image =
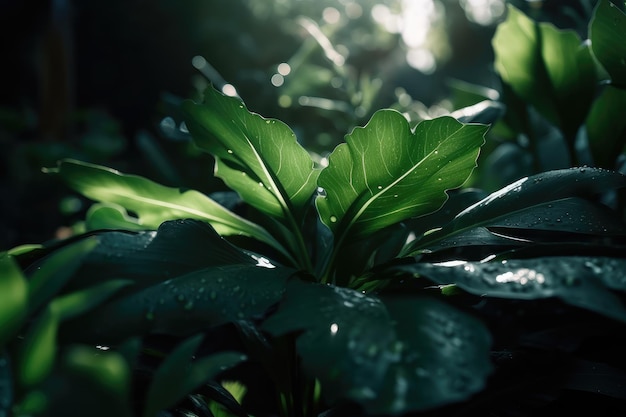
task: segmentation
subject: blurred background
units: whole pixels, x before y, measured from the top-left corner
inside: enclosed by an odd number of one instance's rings
[[[0,249],[65,237],[89,204],[51,176],[41,173],[41,167],[53,167],[60,158],[75,158],[143,176],[166,185],[211,192],[223,189],[223,184],[212,176],[212,159],[194,148],[176,110],[182,99],[199,99],[203,90],[211,84],[228,95],[239,96],[251,111],[286,122],[295,132],[299,141],[322,161],[355,125],[363,125],[379,108],[395,108],[407,114],[412,122],[441,115],[488,98],[497,100],[501,85],[494,71],[491,37],[506,13],[506,0],[191,0],[90,0],[0,0],[0,26],[2,33],[2,87],[0,91]],[[512,0],[508,1],[535,19],[578,31],[584,40],[595,0]]]

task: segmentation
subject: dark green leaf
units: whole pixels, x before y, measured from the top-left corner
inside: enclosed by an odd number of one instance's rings
[[[534,231],[559,232],[569,232],[599,236],[626,236],[626,226],[616,212],[598,203],[576,197],[572,197],[535,205],[502,218],[496,219],[488,224],[489,228],[497,227],[505,229],[530,229]]]
[[[536,23],[510,4],[506,21],[499,25],[492,41],[495,54],[495,66],[503,81],[510,85],[514,92],[537,109],[543,116],[562,129],[567,138],[573,138],[586,115],[593,99],[597,83],[594,62],[588,45],[584,44],[574,30],[559,30],[550,23]]]
[[[259,257],[257,265],[233,265],[209,267],[185,274],[116,299],[68,324],[63,333],[64,337],[97,343],[117,343],[131,336],[148,334],[152,332],[186,336],[215,325],[261,315],[272,305],[279,301],[283,293],[287,278],[293,274],[295,270],[272,265],[267,259]]]
[[[553,257],[505,260],[500,262],[471,262],[455,261],[436,264],[417,264],[397,267],[406,271],[412,271],[425,276],[439,284],[455,284],[467,291],[482,296],[486,296],[517,299],[537,299],[551,297],[557,297],[571,305],[596,312],[617,320],[626,321],[626,308],[618,296],[608,289],[626,290],[626,275],[623,269],[626,263],[623,259],[580,257]]]
[[[186,395],[221,372],[245,360],[245,356],[234,352],[222,352],[198,359],[192,360],[194,354],[202,341],[202,335],[197,335],[184,341],[168,356],[157,370],[149,387],[146,397],[146,404],[143,416],[148,417],[156,416],[158,412],[173,406]]]
[[[616,6],[611,2],[607,0],[600,0],[595,8],[593,16],[589,26],[589,35],[591,42],[591,46],[594,54],[607,71],[611,77],[613,84],[622,88],[626,88],[626,15]]]
[[[65,246],[47,256],[37,263],[37,268],[29,275],[29,311],[32,313],[36,311],[47,301],[52,299],[75,273],[80,266],[87,255],[97,246],[98,242],[97,237],[87,237],[87,238],[67,246]]]
[[[291,223],[288,219],[293,216],[298,224],[310,203],[310,199],[316,188],[316,182],[319,171],[314,169],[312,160],[304,148],[299,145],[294,134],[288,126],[277,120],[264,118],[249,111],[239,99],[225,96],[211,87],[205,90],[204,104],[197,104],[190,101],[183,102],[183,109],[186,115],[186,123],[197,145],[216,157],[216,175],[224,180],[229,187],[239,193],[244,201],[261,211],[275,218]]]
[[[323,394],[330,403],[346,399],[357,401],[371,414],[396,414],[433,408],[465,399],[482,388],[491,369],[489,359],[490,337],[484,325],[472,317],[436,299],[427,297],[391,296],[382,299],[345,288],[292,281],[289,285],[285,299],[276,313],[265,322],[264,328],[274,335],[303,331],[297,340],[297,350],[302,357],[304,370],[321,381]]]
[[[611,86],[606,86],[603,90],[599,97],[595,100],[587,119],[586,124],[587,132],[589,140],[589,144],[595,165],[601,167],[612,169],[616,168],[616,164],[617,158],[623,150],[626,143],[626,117],[623,117],[623,111],[626,106],[626,90],[622,89],[618,89]]]
[[[27,314],[28,308],[28,284],[14,258],[14,257],[5,252],[0,254],[0,352],[4,346],[14,335],[21,325]]]
[[[449,223],[442,228],[415,241],[408,245],[403,253],[410,254],[420,248],[428,248],[434,243],[458,234],[475,227],[489,225],[513,215],[550,202],[570,197],[589,197],[605,191],[626,186],[626,176],[617,172],[594,168],[584,167],[550,171],[529,177],[525,177],[493,193],[484,199],[462,211]],[[584,219],[580,223],[581,228],[588,227],[588,222]]]
[[[73,280],[69,285],[72,289],[80,288],[101,283],[116,277],[123,277],[134,281],[134,287],[143,287],[161,282],[176,276],[206,267],[212,266],[236,264],[255,265],[257,261],[219,236],[209,224],[200,221],[188,219],[164,222],[156,232],[145,232],[133,233],[110,231],[97,233],[99,244],[87,257],[77,275],[80,279]]]
[[[482,125],[464,125],[449,116],[422,122],[412,132],[406,119],[400,113],[390,110],[379,110],[365,127],[357,127],[346,139],[346,143],[338,146],[329,157],[329,165],[320,173],[319,184],[325,191],[326,195],[317,197],[316,203],[321,219],[335,234],[336,240],[340,241],[347,235],[361,237],[408,218],[424,215],[436,210],[448,199],[445,191],[462,186],[475,167],[479,150],[483,143],[487,127]]]
[[[63,160],[56,169],[49,169],[48,172],[57,174],[70,186],[90,199],[109,204],[117,204],[135,213],[141,225],[148,229],[156,229],[163,221],[185,218],[192,218],[207,221],[222,235],[242,235],[250,236],[284,251],[281,245],[261,227],[246,220],[226,209],[202,193],[192,190],[183,190],[164,186],[139,176],[124,174],[109,168],[72,160]]]

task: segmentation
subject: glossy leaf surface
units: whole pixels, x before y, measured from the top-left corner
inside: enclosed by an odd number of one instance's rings
[[[281,249],[282,248],[263,228],[246,220],[226,209],[205,195],[195,190],[183,190],[164,186],[142,177],[124,174],[109,168],[71,160],[63,160],[56,169],[47,170],[62,177],[67,184],[80,193],[93,200],[110,204],[116,204],[136,213],[142,226],[148,229],[155,229],[164,221],[177,219],[192,218],[207,221],[222,235],[236,235],[241,234],[252,237]]]
[[[616,6],[610,0],[600,0],[596,6],[589,28],[589,36],[591,40],[591,46],[594,54],[609,74],[611,78],[612,83],[621,88],[626,88],[626,15]]]
[[[319,171],[314,169],[312,160],[305,149],[300,146],[290,128],[279,120],[266,119],[257,114],[250,112],[239,99],[227,97],[211,87],[205,90],[204,101],[201,105],[187,100],[182,106],[186,116],[185,120],[195,142],[198,146],[216,157],[215,173],[232,189],[238,192],[244,201],[272,217],[285,220],[292,216],[300,220],[309,205],[311,197],[316,188],[316,182]]]
[[[485,326],[479,321],[439,300],[423,296],[389,296],[382,299],[344,288],[294,281],[289,284],[284,302],[279,307],[278,311],[265,322],[264,328],[274,335],[303,331],[297,340],[297,348],[307,372],[321,381],[323,395],[332,402],[348,399],[357,401],[371,414],[397,414],[428,409],[462,400],[482,388],[491,369],[489,360],[490,336]]]
[[[418,248],[429,247],[432,243],[460,233],[471,228],[492,224],[516,213],[533,210],[535,206],[540,206],[549,202],[571,197],[589,197],[602,192],[626,186],[626,176],[617,172],[601,169],[584,167],[550,171],[523,178],[493,193],[459,213],[454,219],[442,228],[408,245],[404,252],[408,254]],[[586,222],[581,221],[580,228],[588,226]]]
[[[65,330],[64,335],[72,338],[75,331],[81,340],[102,343],[116,343],[135,335],[145,335],[153,332],[185,336],[192,334],[208,327],[261,315],[272,305],[279,301],[282,296],[287,278],[293,274],[295,270],[272,265],[267,259],[259,258],[257,265],[231,265],[205,268],[182,275],[113,300],[101,306],[96,310],[71,322]]]
[[[543,116],[562,129],[567,137],[573,137],[586,116],[596,88],[596,77],[594,63],[588,45],[584,44],[574,30],[560,30],[548,23],[536,23],[513,6],[509,6],[507,20],[498,26],[492,41],[495,54],[495,67],[499,74],[518,96],[535,107]]]
[[[150,231],[137,232],[105,231],[97,233],[99,243],[84,261],[78,273],[80,280],[73,280],[68,284],[71,289],[82,288],[108,281],[112,278],[122,276],[135,282],[133,288],[149,286],[189,272],[211,266],[237,264],[254,265],[258,262],[252,257],[226,241],[207,223],[188,219],[164,222],[156,232]]]
[[[595,312],[620,321],[626,321],[626,306],[611,289],[626,291],[626,275],[625,271],[626,261],[622,259],[577,256],[579,257],[551,257],[507,260],[500,262],[454,262],[435,264],[417,264],[399,268],[416,272],[441,284],[455,284],[469,292],[483,296],[518,299],[534,299],[557,297],[566,303]]]
[[[316,204],[322,220],[341,240],[342,235],[364,236],[408,218],[424,215],[436,210],[448,199],[445,191],[459,187],[464,183],[476,165],[476,161],[487,127],[482,125],[464,125],[452,118],[446,117],[421,122],[412,133],[406,118],[399,113],[391,110],[379,110],[365,127],[359,127],[346,137],[346,143],[338,146],[329,157],[329,165],[320,173],[319,184],[327,195],[317,197]]]

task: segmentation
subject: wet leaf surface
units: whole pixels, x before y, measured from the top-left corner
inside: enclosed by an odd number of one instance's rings
[[[265,322],[264,328],[275,336],[293,332],[302,332],[297,339],[297,349],[303,360],[303,366],[308,373],[320,379],[324,396],[332,402],[347,398],[356,401],[372,414],[381,413],[397,414],[412,411],[424,410],[463,400],[482,388],[491,369],[489,360],[490,336],[486,328],[479,320],[437,299],[424,296],[389,296],[380,298],[344,288],[294,281],[289,284],[285,299],[276,313]]]

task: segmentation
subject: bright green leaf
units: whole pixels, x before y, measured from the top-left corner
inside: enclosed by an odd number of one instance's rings
[[[589,26],[589,35],[591,42],[591,46],[594,54],[609,74],[613,85],[622,88],[626,88],[626,15],[616,6],[611,2],[607,0],[600,0],[594,10],[593,16]]]
[[[285,300],[279,307],[278,311],[264,323],[264,328],[275,336],[300,331],[296,344],[298,352],[302,357],[303,365],[308,374],[320,380],[323,394],[330,403],[347,399],[357,401],[371,414],[398,414],[413,411],[421,411],[463,400],[482,388],[492,367],[489,360],[490,336],[486,327],[476,319],[436,299],[427,297],[389,296],[382,299],[344,288],[293,281],[288,287]]]
[[[17,370],[17,375],[20,386],[28,388],[32,387],[43,381],[48,375],[52,369],[54,364],[57,351],[56,339],[59,322],[59,315],[56,310],[49,306],[36,320],[29,329],[19,347],[16,366]]]
[[[206,90],[203,104],[198,104],[188,101],[183,104],[183,109],[186,114],[186,123],[196,143],[199,147],[215,156],[216,160],[215,173],[232,189],[238,192],[244,201],[261,211],[290,225],[292,215],[299,222],[309,206],[311,197],[316,188],[316,182],[319,171],[314,169],[313,162],[307,151],[298,144],[294,134],[288,126],[277,120],[264,118],[248,111],[242,102],[235,98],[225,96],[211,87]]]
[[[476,165],[476,161],[487,127],[482,125],[464,125],[452,118],[446,117],[421,122],[412,133],[405,117],[393,110],[379,110],[364,128],[359,127],[346,137],[346,143],[338,146],[329,157],[329,165],[320,173],[319,184],[327,195],[317,197],[316,202],[321,219],[333,232],[338,242],[348,235],[354,237],[365,236],[385,227],[409,218],[425,215],[438,209],[448,199],[445,191],[459,187],[464,183]]]
[[[158,412],[173,406],[185,396],[205,382],[213,378],[221,372],[245,360],[245,356],[234,352],[223,352],[215,354],[192,361],[192,357],[202,342],[203,335],[199,334],[184,341],[169,355],[165,359],[156,372],[146,394],[146,404],[143,415],[145,417],[151,417],[156,416]]]
[[[107,229],[130,230],[138,231],[142,230],[151,229],[149,227],[142,225],[139,219],[128,215],[127,211],[120,205],[108,203],[98,203],[92,205],[87,212],[85,222],[87,231]]]
[[[397,267],[402,270],[416,272],[440,284],[455,284],[467,291],[482,296],[530,300],[552,297],[557,297],[566,303],[595,312],[620,321],[626,321],[626,306],[611,289],[626,290],[626,276],[623,269],[625,264],[623,259],[600,258],[578,256],[574,257],[553,257],[522,259],[511,259],[501,262],[454,262],[434,264],[417,264]]]
[[[28,309],[28,284],[14,258],[5,252],[0,255],[0,352],[4,346],[14,335],[21,325],[26,316]]]
[[[495,54],[495,67],[504,82],[508,84],[516,94],[532,105],[546,118],[563,130],[567,138],[573,138],[584,119],[593,100],[597,81],[594,62],[588,45],[583,43],[574,30],[560,30],[548,23],[537,23],[509,4],[507,20],[498,26],[492,42]]]
[[[269,244],[284,252],[281,245],[261,227],[233,213],[198,191],[173,188],[164,186],[139,176],[124,174],[109,168],[72,160],[63,160],[56,169],[47,170],[59,175],[74,189],[89,198],[101,202],[119,205],[135,213],[138,217],[140,224],[146,228],[156,229],[163,221],[184,218],[192,218],[207,221],[222,235],[243,235],[252,237]]]

